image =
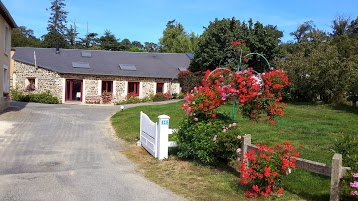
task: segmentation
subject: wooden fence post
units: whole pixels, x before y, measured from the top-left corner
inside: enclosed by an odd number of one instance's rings
[[[342,164],[342,156],[343,155],[335,153],[332,159],[331,179],[330,196],[330,201],[339,201],[340,199],[340,183]]]
[[[241,157],[242,162],[246,162],[246,169],[248,165],[248,162],[246,158],[245,157],[245,156],[248,151],[248,145],[252,144],[251,143],[251,136],[252,135],[248,134],[242,137],[241,148],[242,152],[240,153],[242,154]],[[243,175],[241,172],[241,179],[243,179]]]
[[[252,144],[251,143],[251,136],[250,134],[246,134],[246,135],[242,137],[242,148],[241,146],[242,152],[242,157],[243,159],[248,150],[248,145]]]

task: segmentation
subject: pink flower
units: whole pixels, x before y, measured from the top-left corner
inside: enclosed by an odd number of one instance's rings
[[[237,148],[236,152],[239,153],[242,151],[241,148]]]
[[[354,188],[358,188],[358,182],[356,181],[350,183],[350,187]]]
[[[239,135],[236,137],[239,139],[241,139],[241,136]]]
[[[198,118],[194,118],[194,121],[198,121]]]
[[[358,173],[354,173],[353,176],[354,178],[358,178]]]
[[[358,191],[353,191],[352,190],[351,195],[356,196],[358,196]]]
[[[217,136],[218,135],[215,135],[212,140],[215,142],[216,142]]]
[[[233,123],[232,126],[234,127],[238,124],[235,123]]]

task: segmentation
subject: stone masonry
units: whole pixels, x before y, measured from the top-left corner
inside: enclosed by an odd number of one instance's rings
[[[156,83],[164,83],[164,92],[170,91],[172,93],[179,93],[180,86],[177,80],[156,78],[144,78],[111,76],[93,75],[65,74],[61,74],[44,69],[40,67],[36,68],[35,66],[16,61],[14,63],[14,69],[13,80],[15,89],[25,91],[27,86],[29,79],[35,79],[36,92],[44,92],[48,91],[62,102],[65,100],[65,80],[70,79],[83,80],[83,95],[82,100],[84,103],[87,97],[101,97],[101,81],[113,81],[113,101],[123,100],[127,94],[128,82],[140,82],[140,90],[139,98],[144,98],[156,92]]]

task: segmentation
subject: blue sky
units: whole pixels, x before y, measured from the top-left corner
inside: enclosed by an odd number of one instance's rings
[[[65,10],[69,12],[67,19],[69,24],[75,22],[79,33],[79,37],[83,37],[87,32],[87,22],[88,24],[88,31],[98,33],[101,37],[106,29],[110,30],[114,35],[121,40],[127,38],[132,41],[135,40],[142,42],[158,42],[168,21],[174,19],[182,24],[186,30],[200,35],[210,22],[216,18],[220,19],[234,17],[242,21],[252,18],[254,22],[259,21],[265,25],[269,24],[277,25],[279,30],[284,31],[283,41],[293,40],[289,33],[296,29],[298,25],[306,21],[313,20],[317,28],[327,31],[331,31],[331,23],[334,18],[339,15],[350,16],[355,19],[358,15],[358,0],[270,0],[193,0],[132,0],[128,1],[120,0],[107,0],[99,1],[77,0],[65,0],[66,5]],[[50,15],[50,11],[45,9],[50,7],[51,0],[2,0],[18,25],[26,26],[28,28],[33,30],[37,38],[46,33],[47,21]]]

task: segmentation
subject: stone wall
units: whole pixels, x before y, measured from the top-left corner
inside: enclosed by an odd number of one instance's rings
[[[49,91],[52,95],[56,96],[61,101],[64,95],[62,79],[58,73],[47,70],[40,68],[36,68],[35,66],[15,61],[14,64],[14,73],[13,77],[15,85],[16,86],[12,86],[18,90],[25,91],[28,83],[27,82],[28,79],[35,79],[35,92],[44,92]]]
[[[54,96],[58,97],[61,103],[65,100],[65,80],[70,79],[83,80],[83,86],[84,88],[82,100],[84,103],[87,97],[101,97],[101,80],[113,81],[113,101],[121,100],[126,97],[127,93],[128,82],[140,82],[140,93],[139,98],[143,98],[155,93],[156,91],[156,83],[165,83],[166,87],[164,92],[171,91],[171,93],[179,93],[179,84],[177,81],[170,79],[148,78],[122,77],[111,76],[67,74],[60,74],[41,68],[35,68],[34,66],[15,61],[14,64],[14,79],[15,87],[19,90],[26,90],[27,78],[36,79],[36,87],[35,91],[41,92],[50,91]]]

